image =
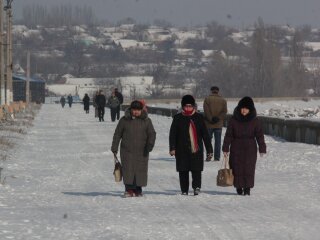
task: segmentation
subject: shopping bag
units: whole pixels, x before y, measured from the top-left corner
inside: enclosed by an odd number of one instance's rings
[[[228,165],[228,169],[227,167],[227,162],[229,166],[229,161],[227,157],[225,157],[224,160],[224,168],[220,168],[222,169],[218,170],[217,181],[217,186],[224,187],[233,186],[234,177],[232,171]]]
[[[115,180],[115,182],[121,182],[122,180],[122,167],[120,162],[115,154],[114,155],[114,159],[115,165],[113,173]]]

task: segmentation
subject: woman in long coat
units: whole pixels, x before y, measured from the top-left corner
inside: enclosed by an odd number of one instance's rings
[[[201,174],[203,170],[204,163],[203,148],[203,142],[204,142],[208,156],[211,160],[212,156],[213,150],[203,116],[196,111],[195,106],[195,99],[190,95],[185,95],[182,99],[181,104],[182,108],[182,112],[175,115],[172,124],[171,124],[169,140],[170,155],[175,156],[176,160],[176,169],[179,173],[180,186],[182,195],[188,195],[189,185],[189,170],[192,174],[192,187],[194,190],[194,195],[198,195],[201,188]]]
[[[120,148],[120,153],[123,175],[123,181],[125,185],[125,197],[142,196],[142,187],[147,185],[148,169],[149,152],[151,152],[155,143],[156,134],[151,120],[146,112],[142,110],[144,106],[138,101],[136,100],[131,103],[130,107],[125,111],[125,115],[121,118],[116,128],[113,139],[111,150],[114,154],[117,154],[120,141],[121,141]]]
[[[257,117],[256,110],[252,98],[248,97],[245,97],[239,101],[238,105],[234,110],[233,116],[229,121],[226,132],[222,149],[225,157],[228,157],[230,151],[229,162],[230,160],[230,167],[233,171],[234,177],[234,185],[239,195],[250,195],[250,189],[254,187],[255,170],[257,158],[257,152],[258,150],[261,156],[266,153],[266,146],[263,132],[261,124]]]
[[[84,109],[88,115],[89,112],[90,98],[87,93],[86,93],[83,99]]]

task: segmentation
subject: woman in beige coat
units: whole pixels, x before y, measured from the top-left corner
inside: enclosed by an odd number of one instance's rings
[[[125,186],[125,197],[142,196],[142,187],[147,185],[148,169],[149,152],[151,152],[155,143],[156,134],[151,120],[143,109],[143,104],[139,101],[136,100],[131,103],[130,108],[126,110],[125,115],[120,120],[116,128],[113,139],[111,150],[114,154],[117,154],[120,141],[121,141],[120,148],[120,155],[123,173],[123,179]]]

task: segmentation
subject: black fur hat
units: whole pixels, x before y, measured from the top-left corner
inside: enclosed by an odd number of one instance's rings
[[[251,111],[255,110],[255,108],[253,100],[251,97],[250,97],[247,96],[243,98],[239,101],[238,106],[239,109],[244,108],[246,108],[250,110]]]
[[[142,110],[143,109],[143,105],[140,101],[136,100],[135,100],[131,102],[130,108],[133,109],[138,110]]]
[[[186,95],[182,97],[181,104],[182,107],[188,104],[192,104],[190,105],[195,106],[195,100],[193,96],[191,95]]]

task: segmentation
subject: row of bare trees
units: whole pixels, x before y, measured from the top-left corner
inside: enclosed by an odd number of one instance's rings
[[[85,6],[77,6],[66,4],[57,5],[49,7],[45,5],[35,4],[30,5],[26,5],[23,10],[21,22],[25,25],[30,28],[34,27],[38,25],[49,26],[53,27],[66,26],[77,24],[85,24],[89,25],[93,24],[96,20],[92,8],[89,6],[83,5]]]

